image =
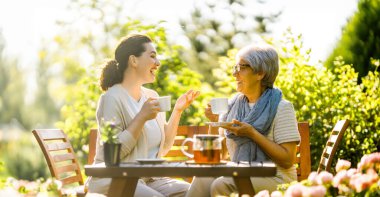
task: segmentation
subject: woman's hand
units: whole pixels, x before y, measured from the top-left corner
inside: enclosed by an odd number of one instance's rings
[[[187,108],[195,99],[196,98],[199,96],[200,92],[198,91],[189,90],[184,94],[180,96],[176,102],[174,109],[175,110],[181,112]]]
[[[160,108],[159,109],[159,104],[157,100],[157,98],[148,98],[143,105],[138,115],[139,116],[145,120],[145,121],[150,120],[156,118],[156,117],[159,112]]]
[[[212,122],[218,122],[219,116],[218,114],[213,114],[212,112],[210,103],[208,103],[206,108],[205,109],[205,116]]]
[[[243,122],[237,121],[239,120],[234,119],[231,124],[232,125],[220,126],[223,128],[228,130],[237,136],[246,137],[251,137],[255,130],[250,124]]]

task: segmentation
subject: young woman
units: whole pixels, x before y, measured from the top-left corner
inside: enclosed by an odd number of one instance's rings
[[[119,131],[118,140],[122,143],[121,158],[122,162],[133,161],[139,158],[158,158],[165,155],[170,149],[173,144],[181,114],[193,101],[199,94],[199,92],[191,90],[179,97],[168,122],[166,122],[165,112],[161,112],[157,100],[158,95],[156,91],[143,87],[144,84],[150,83],[154,82],[156,73],[160,63],[157,57],[157,52],[150,38],[144,35],[134,34],[122,39],[115,52],[115,60],[108,61],[102,71],[100,82],[100,86],[106,92],[100,97],[97,109],[97,119],[99,128],[101,128],[102,120],[111,120],[115,122]],[[189,187],[188,183],[168,178],[160,178],[150,177],[140,179],[136,188],[135,196],[181,196],[185,194]],[[110,183],[110,179],[91,178],[89,181],[89,192],[107,194]],[[95,164],[104,161],[102,144],[98,138]]]

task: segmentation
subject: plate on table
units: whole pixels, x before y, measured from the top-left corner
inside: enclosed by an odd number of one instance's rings
[[[149,159],[136,159],[137,162],[141,164],[160,164],[166,162],[166,160],[164,159],[160,159],[154,158],[156,159],[151,159],[147,158]]]
[[[230,126],[231,126],[234,124],[230,122],[206,122],[205,124],[209,125],[213,127]]]
[[[201,162],[196,162],[193,160],[189,160],[185,162],[186,164],[199,165],[225,165],[229,162],[227,161],[225,161],[223,160],[218,163],[213,163],[203,162],[205,163]]]

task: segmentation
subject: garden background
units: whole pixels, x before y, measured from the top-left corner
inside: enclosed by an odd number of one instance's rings
[[[203,125],[205,121],[204,108],[212,97],[232,96],[235,92],[235,85],[231,72],[236,51],[244,44],[266,42],[272,44],[277,50],[280,56],[280,72],[275,85],[282,89],[285,98],[294,104],[298,121],[308,121],[310,126],[312,170],[316,170],[325,143],[335,123],[341,119],[350,119],[351,123],[338,150],[336,158],[350,160],[354,167],[364,154],[380,151],[380,79],[379,75],[380,57],[380,2],[376,0],[358,0],[356,11],[348,18],[346,23],[342,28],[340,39],[332,46],[330,55],[322,61],[311,61],[313,49],[304,46],[302,32],[294,32],[290,27],[275,38],[270,26],[281,20],[282,14],[281,9],[264,12],[252,12],[258,9],[254,6],[271,7],[264,1],[257,1],[255,5],[246,0],[198,1],[190,9],[189,16],[179,20],[180,34],[172,35],[166,21],[147,22],[143,17],[135,18],[127,15],[124,10],[133,10],[133,1],[83,0],[71,0],[65,12],[70,16],[56,21],[56,27],[60,30],[50,39],[42,39],[39,44],[37,61],[32,70],[21,66],[18,57],[5,54],[7,43],[0,32],[0,180],[4,181],[9,176],[19,179],[33,180],[50,177],[45,160],[31,132],[35,128],[61,128],[67,133],[79,159],[85,164],[88,151],[88,136],[90,129],[96,127],[95,112],[98,98],[102,92],[98,85],[99,72],[106,59],[113,57],[114,48],[120,38],[130,33],[145,33],[152,37],[156,44],[161,62],[156,82],[147,86],[156,89],[160,95],[173,95],[173,104],[176,98],[190,88],[202,91],[201,95],[189,109],[184,112],[180,124],[193,125]],[[229,17],[220,19],[220,13]],[[320,42],[324,42],[323,38],[318,38]]]

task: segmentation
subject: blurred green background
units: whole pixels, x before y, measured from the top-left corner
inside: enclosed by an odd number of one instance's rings
[[[113,52],[119,39],[130,33],[145,33],[152,37],[160,55],[161,63],[156,82],[146,86],[157,90],[160,95],[172,95],[172,102],[190,88],[201,91],[201,95],[182,116],[181,125],[201,125],[205,123],[204,108],[211,97],[232,96],[235,92],[235,85],[231,70],[234,63],[234,56],[239,47],[254,42],[266,42],[271,44],[277,49],[280,56],[280,72],[275,85],[282,89],[285,98],[293,103],[299,121],[309,121],[311,128],[311,147],[313,170],[316,170],[325,143],[335,123],[341,119],[350,119],[351,123],[339,148],[336,158],[348,159],[355,165],[364,154],[380,151],[379,137],[380,133],[380,79],[379,75],[380,43],[380,4],[378,0],[358,0],[357,9],[348,19],[342,30],[341,37],[332,48],[331,53],[325,61],[315,62],[311,61],[313,48],[305,48],[301,33],[294,33],[290,28],[282,32],[280,38],[274,38],[269,29],[271,25],[281,21],[281,9],[266,13],[241,11],[252,5],[246,0],[198,1],[190,10],[190,16],[179,20],[180,35],[171,36],[166,21],[148,22],[142,18],[128,17],[122,14],[129,2],[100,0],[68,0],[67,14],[71,16],[57,21],[58,32],[50,39],[42,39],[38,51],[38,59],[32,70],[21,66],[18,57],[5,54],[6,42],[0,31],[0,178],[11,176],[20,179],[35,180],[40,177],[50,177],[47,166],[40,149],[31,133],[34,128],[61,128],[67,133],[83,166],[87,161],[89,129],[96,127],[95,112],[98,98],[102,92],[98,85],[100,66],[107,58],[113,58]],[[219,10],[230,17],[230,21],[216,16]],[[257,5],[269,7],[273,4],[258,0]],[[30,88],[30,72],[33,73],[34,88]],[[183,45],[179,40],[186,40],[187,46]],[[323,42],[323,38],[316,38]]]

